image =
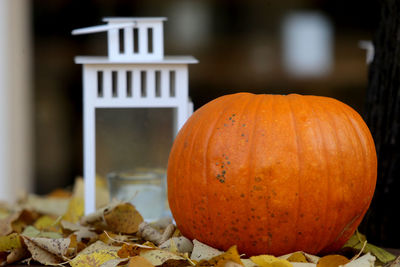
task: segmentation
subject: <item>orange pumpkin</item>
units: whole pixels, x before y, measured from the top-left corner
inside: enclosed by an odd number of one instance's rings
[[[257,95],[246,93],[240,93],[217,98],[199,109],[190,117],[177,136],[170,153],[168,165],[168,199],[171,210],[178,227],[185,236],[224,250],[236,244],[240,252],[252,255],[265,253],[279,255],[299,250],[311,253],[330,252],[339,249],[353,233],[361,221],[370,204],[376,184],[377,162],[374,143],[368,128],[356,111],[341,102],[331,98],[315,96],[287,95]]]

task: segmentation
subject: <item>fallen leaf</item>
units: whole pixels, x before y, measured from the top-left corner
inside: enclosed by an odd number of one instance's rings
[[[112,230],[113,232],[130,234],[138,232],[139,224],[144,221],[141,215],[131,203],[122,202],[111,202],[108,206],[98,210],[96,212],[83,217],[80,220],[82,225],[88,225],[100,230]]]
[[[126,258],[136,256],[141,254],[139,253],[143,250],[151,250],[156,249],[155,247],[137,244],[123,244],[117,254],[121,258]]]
[[[232,247],[222,254],[207,260],[201,260],[198,264],[201,266],[210,266],[223,267],[229,262],[233,262],[239,264],[243,267],[243,263],[242,263],[236,246],[232,246]]]
[[[305,256],[302,252],[294,252],[296,253],[292,253],[292,255],[291,255],[286,259],[290,262],[301,262],[306,263],[308,262]]]
[[[68,233],[74,233],[76,236],[78,242],[82,242],[81,241],[86,239],[90,240],[96,238],[97,234],[91,230],[94,230],[90,227],[85,226],[67,221],[61,221],[60,223],[63,230]]]
[[[154,267],[154,265],[146,259],[140,256],[135,256],[131,258],[128,263],[128,267]]]
[[[58,221],[57,219],[53,217],[48,215],[44,215],[37,219],[33,225],[36,229],[41,230],[56,231],[54,232],[60,231],[60,229],[58,225]]]
[[[374,267],[376,258],[369,253],[368,253],[364,255],[363,256],[351,261],[343,266],[348,267]]]
[[[219,255],[223,254],[223,252],[218,250],[203,243],[195,239],[194,241],[193,239],[193,250],[190,259],[193,260],[199,261],[203,260],[207,260]]]
[[[288,258],[292,256],[293,254],[300,253],[304,256],[307,262],[310,263],[316,264],[319,261],[320,257],[306,253],[302,251],[299,251],[295,252],[283,255],[278,257],[278,258],[288,260]]]
[[[184,258],[175,254],[171,252],[159,249],[155,249],[153,250],[142,250],[141,249],[139,257],[140,256],[148,260],[151,264],[156,265],[154,266],[160,265],[168,260],[173,259],[180,260],[184,259]]]
[[[66,221],[68,221],[74,223],[78,222],[80,219],[84,214],[84,198],[79,196],[74,196],[69,200],[68,205],[66,210],[63,214],[62,219]]]
[[[126,267],[127,263],[128,263],[128,259],[120,259],[116,258],[118,259],[112,259],[105,262],[100,265],[100,267],[114,267],[118,266],[122,264]]]
[[[42,264],[49,265],[53,265],[58,264],[64,262],[66,258],[64,256],[66,253],[69,246],[70,240],[69,238],[63,239],[36,238],[30,238],[22,235],[24,242],[32,256],[32,258]]]
[[[11,264],[26,258],[29,257],[29,253],[27,249],[24,247],[20,247],[22,248],[16,248],[12,250],[11,251],[7,256],[7,260],[6,258],[7,264]]]
[[[293,265],[288,261],[284,259],[282,259],[269,255],[261,255],[257,256],[254,256],[250,257],[251,261],[252,261],[261,267],[293,267]]]
[[[6,236],[0,236],[0,252],[4,252],[13,250],[14,249],[21,248],[21,243],[20,239],[19,234],[15,233],[13,233]]]
[[[143,222],[143,218],[133,205],[130,203],[123,203],[118,205],[114,208],[110,210],[106,210],[104,213],[104,218],[107,225],[108,229],[112,230],[115,232],[131,234],[137,232],[139,227],[139,223]]]
[[[343,265],[344,265],[350,262],[350,260],[345,257],[341,255],[328,255],[321,258],[320,259],[317,264],[317,267],[337,267]]]
[[[67,198],[50,198],[41,196],[33,195],[29,195],[23,205],[26,209],[38,212],[38,213],[56,216],[61,216],[67,211],[68,205],[70,200]]]
[[[191,265],[186,259],[184,260],[179,260],[171,259],[166,261],[162,264],[157,266],[158,267],[184,267],[191,266]]]
[[[73,259],[69,262],[72,267],[96,266],[99,266],[106,262],[110,260],[117,259],[119,258],[117,254],[119,247],[112,246],[105,244],[101,241],[97,241],[83,250]]]
[[[258,265],[254,263],[254,262],[249,259],[241,259],[241,260],[243,264],[243,266],[248,267],[258,267]]]
[[[396,259],[396,256],[381,248],[376,246],[369,243],[363,244],[367,241],[366,236],[356,231],[355,233],[347,242],[343,247],[345,248],[348,247],[355,249],[359,251],[364,247],[363,252],[366,253],[370,252],[373,255],[381,262],[383,263],[387,263],[392,261]]]
[[[21,234],[27,237],[34,238],[40,237],[45,238],[58,239],[63,238],[63,236],[62,234],[58,232],[44,231],[40,231],[33,226],[27,226]]]
[[[399,256],[391,263],[390,264],[388,267],[400,267],[400,256]]]

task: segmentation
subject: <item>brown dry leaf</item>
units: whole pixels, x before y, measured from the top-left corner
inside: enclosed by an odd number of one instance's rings
[[[147,250],[141,250],[140,252],[140,256],[146,258],[151,264],[156,265],[154,266],[160,265],[168,260],[173,259],[180,260],[184,259],[183,257],[179,256],[174,253],[168,251],[157,249],[149,250],[145,249]]]
[[[321,258],[320,259],[317,264],[317,267],[337,267],[341,265],[344,265],[350,262],[350,260],[345,257],[341,255],[328,255]]]
[[[118,246],[122,246],[122,244],[127,242],[138,241],[139,239],[137,236],[129,235],[113,234],[115,233],[104,231],[102,234],[98,235],[98,239],[107,244]]]
[[[117,201],[113,201],[104,207],[95,211],[96,212],[83,216],[80,220],[80,224],[86,226],[90,226],[97,229],[103,230],[107,230],[107,225],[104,219],[104,215],[105,211],[108,211],[113,209],[120,204],[122,203]]]
[[[75,234],[73,234],[69,236],[70,240],[70,243],[66,253],[66,257],[71,258],[77,254],[78,250],[78,243],[77,238]]]
[[[117,254],[119,247],[112,246],[105,244],[101,241],[97,241],[83,250],[73,259],[69,262],[72,267],[95,266],[99,266],[111,260],[119,258]]]
[[[114,232],[130,234],[138,231],[139,224],[143,222],[143,218],[133,205],[129,203],[113,202],[108,205],[108,206],[98,210],[96,212],[83,217],[80,220],[82,225],[89,225],[97,229],[102,230],[111,230]]]
[[[70,238],[60,239],[38,238],[30,238],[22,235],[24,242],[32,256],[32,258],[42,264],[49,265],[53,265],[61,263],[65,260],[65,256],[70,243]]]
[[[143,250],[149,250],[156,249],[155,247],[137,244],[123,244],[121,248],[117,253],[120,258],[126,258],[136,256],[141,254],[139,253]]]
[[[191,264],[186,260],[178,260],[170,259],[172,260],[168,260],[162,264],[157,266],[158,267],[184,267],[191,266]]]
[[[129,203],[124,203],[117,205],[113,210],[106,210],[104,213],[104,218],[106,222],[108,229],[112,230],[115,232],[131,234],[137,232],[139,227],[139,223],[143,222],[143,218],[133,205]]]
[[[91,230],[93,230],[93,229],[89,227],[78,224],[72,223],[68,221],[61,221],[60,223],[63,230],[67,233],[71,233],[75,234],[78,242],[80,242],[87,239],[90,240],[97,238],[97,234]]]
[[[154,265],[152,264],[146,259],[140,256],[135,256],[131,258],[128,263],[128,267],[154,267]]]
[[[191,260],[199,261],[203,260],[207,260],[219,255],[223,254],[223,252],[218,250],[203,243],[195,239],[194,241],[193,239],[193,250],[190,257]]]
[[[261,255],[257,256],[254,256],[250,257],[251,261],[252,261],[261,267],[293,267],[293,264],[288,261],[287,260],[278,258],[271,255]]]
[[[1,220],[0,221],[0,236],[4,236],[9,234],[13,232],[13,231],[16,232],[21,233],[26,226],[32,223],[37,219],[38,215],[37,213],[27,210],[23,209],[14,212],[5,218]]]
[[[306,263],[308,262],[305,256],[302,252],[294,252],[295,253],[291,253],[293,254],[291,255],[286,259],[290,262],[301,262]]]
[[[22,247],[20,239],[19,234],[15,233],[13,233],[6,236],[0,236],[0,252],[4,252],[19,248],[21,248]]]
[[[19,248],[13,249],[7,257],[7,264],[11,264],[21,260],[29,257],[29,253],[27,249],[24,247]]]
[[[236,246],[233,246],[230,248],[224,253],[220,255],[214,257],[208,260],[203,260],[199,262],[199,266],[208,266],[223,267],[229,262],[233,262],[239,264],[243,267],[243,264],[241,260]]]

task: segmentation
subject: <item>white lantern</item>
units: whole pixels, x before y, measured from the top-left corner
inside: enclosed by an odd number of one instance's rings
[[[107,24],[73,30],[71,34],[86,34],[106,31],[108,38],[108,57],[100,56],[79,56],[75,58],[75,63],[83,65],[83,69],[84,135],[84,168],[85,190],[85,214],[95,211],[95,177],[96,173],[95,144],[96,137],[95,126],[95,109],[100,108],[175,108],[174,123],[174,130],[175,136],[193,111],[193,104],[189,101],[188,88],[188,64],[199,63],[193,56],[164,56],[163,39],[163,22],[167,19],[163,17],[148,17],[144,18],[132,17],[103,18]]]

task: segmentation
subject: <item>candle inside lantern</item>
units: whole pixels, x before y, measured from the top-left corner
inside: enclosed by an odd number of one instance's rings
[[[143,217],[145,221],[155,221],[160,218],[165,214],[166,210],[165,178],[165,172],[154,170],[139,169],[134,171],[124,172],[113,172],[107,175],[109,190],[111,198],[132,203]]]

